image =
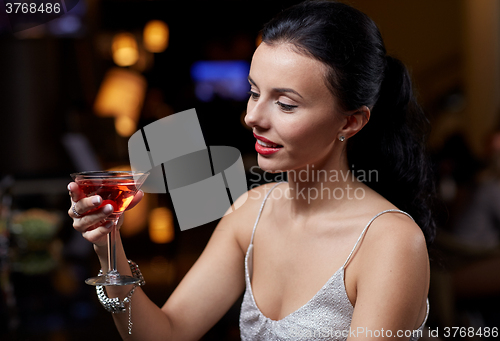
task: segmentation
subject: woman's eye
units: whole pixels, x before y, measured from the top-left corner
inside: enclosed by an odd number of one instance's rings
[[[297,105],[293,105],[285,104],[279,101],[277,101],[276,104],[278,104],[282,110],[286,112],[290,112],[294,110],[294,109],[298,107]]]
[[[249,91],[248,93],[251,97],[252,99],[257,100],[260,96],[261,95],[253,91]]]

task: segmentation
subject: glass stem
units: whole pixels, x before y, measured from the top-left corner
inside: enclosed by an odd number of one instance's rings
[[[116,253],[117,226],[117,223],[118,219],[115,219],[111,228],[111,231],[108,235],[108,275],[112,277],[119,277],[119,274],[117,270]]]

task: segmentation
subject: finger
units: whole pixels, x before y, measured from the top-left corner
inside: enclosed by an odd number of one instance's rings
[[[113,222],[105,222],[88,229],[81,234],[85,239],[94,244],[100,246],[105,246],[107,243],[107,236],[111,231],[111,227],[113,226]]]
[[[80,189],[78,185],[74,182],[70,182],[67,187],[72,201],[75,202],[77,202],[81,199],[85,197],[85,195]]]
[[[139,190],[136,194],[133,199],[129,205],[126,210],[132,209],[134,207],[141,201],[144,196],[144,192],[141,190]]]
[[[89,229],[102,223],[114,210],[112,205],[108,204],[87,215],[80,217],[74,219],[73,224],[74,229],[82,233]],[[81,202],[79,202],[75,205],[77,205]]]
[[[87,213],[90,213],[91,210],[94,210],[102,204],[102,199],[100,196],[97,195],[81,199],[75,203],[72,199],[72,207],[68,211],[69,216],[73,218],[80,218]],[[75,214],[75,210],[76,212],[78,214]]]

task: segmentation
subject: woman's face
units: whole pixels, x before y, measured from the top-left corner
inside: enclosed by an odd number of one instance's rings
[[[341,113],[336,111],[337,106],[334,98],[324,82],[325,66],[320,62],[307,56],[299,54],[288,44],[269,45],[262,42],[255,52],[252,61],[249,76],[251,95],[248,103],[245,123],[252,128],[257,141],[256,147],[259,165],[263,170],[271,172],[303,169],[308,165],[316,169],[333,166],[331,162],[338,162],[338,158],[333,157],[336,151],[340,156],[341,148],[333,148],[341,142],[337,139],[343,122]]]

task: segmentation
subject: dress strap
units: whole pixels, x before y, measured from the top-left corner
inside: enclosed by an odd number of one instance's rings
[[[356,242],[347,259],[342,267],[343,269],[346,266],[353,254],[368,228],[374,220],[385,213],[396,212],[404,214],[410,218],[414,221],[414,219],[407,213],[403,211],[396,209],[388,209],[390,210],[385,210],[375,215],[368,223],[358,238]]]
[[[279,182],[272,187],[266,194],[263,200],[261,205],[254,225],[250,243],[250,245],[252,245],[256,228],[262,212],[266,201],[268,197],[275,187],[276,187],[282,183],[286,182],[284,181],[280,182]]]

